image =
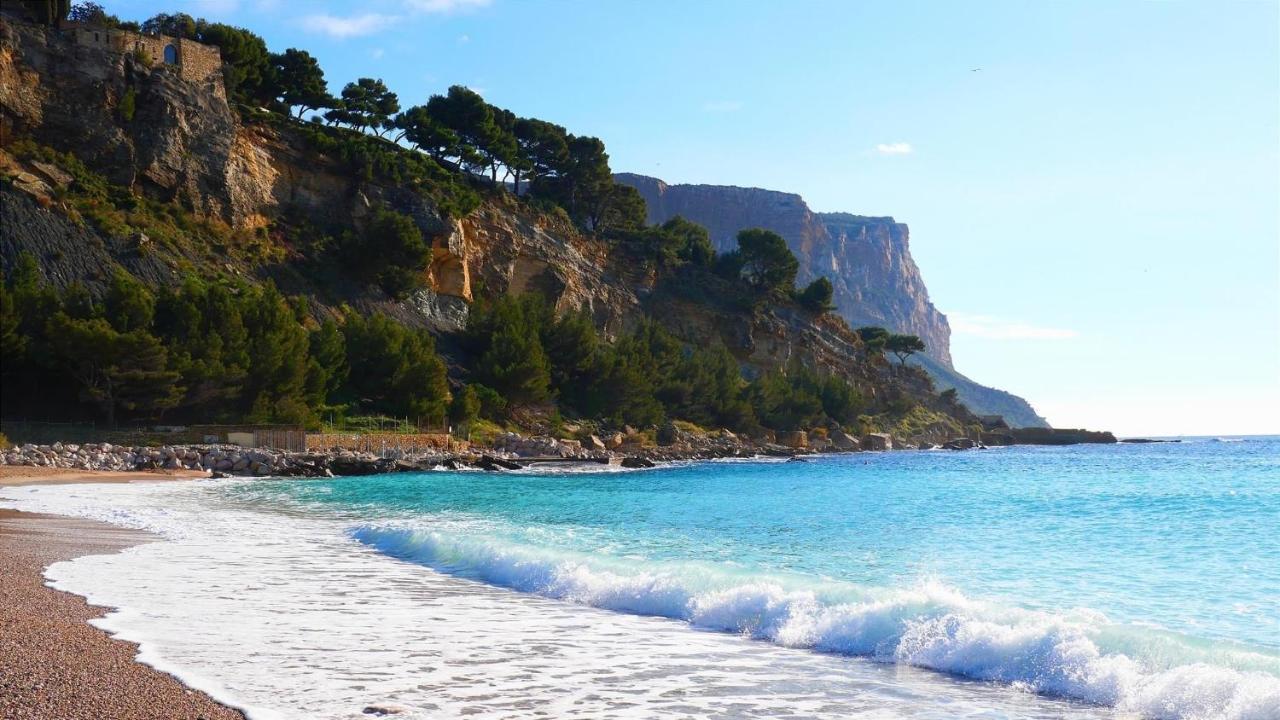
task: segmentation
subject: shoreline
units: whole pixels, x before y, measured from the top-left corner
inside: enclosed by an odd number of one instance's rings
[[[204,472],[187,470],[151,471],[126,471],[88,470],[22,465],[0,465],[0,487],[30,485],[49,485],[107,483],[162,482],[208,478],[209,474]]]
[[[100,477],[121,478],[103,481],[155,480],[157,473],[186,477],[328,477],[473,468],[488,471],[519,470],[541,463],[593,463],[640,470],[675,461],[760,458],[765,457],[798,458],[816,455],[909,450],[933,450],[966,451],[1020,445],[1116,444],[1113,435],[1080,430],[1038,430],[1025,438],[985,432],[980,439],[959,436],[940,442],[903,440],[888,433],[870,433],[857,437],[838,430],[782,433],[782,437],[752,439],[723,430],[713,433],[697,434],[672,427],[662,429],[666,435],[655,445],[636,432],[615,433],[606,440],[592,434],[582,441],[506,433],[483,446],[467,444],[459,448],[402,449],[397,447],[356,450],[342,446],[293,450],[220,444],[125,446],[102,443],[54,443],[47,445],[24,444],[0,450],[0,467],[44,470],[66,477],[66,482],[82,482],[83,472],[110,471]],[[1162,442],[1148,439],[1133,439],[1133,443]],[[50,475],[44,482],[59,482]]]
[[[0,716],[18,719],[91,717],[106,720],[159,720],[173,718],[204,718],[208,720],[246,720],[243,714],[186,685],[173,676],[138,661],[139,645],[114,637],[90,623],[111,613],[112,608],[90,604],[84,597],[49,587],[44,573],[51,564],[89,555],[108,554],[160,539],[156,535],[86,519],[0,508],[0,594]],[[154,473],[113,473],[97,471],[58,471],[53,468],[0,468],[0,486],[113,482],[150,482],[179,480],[187,477]]]

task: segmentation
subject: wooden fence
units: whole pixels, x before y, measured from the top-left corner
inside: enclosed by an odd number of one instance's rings
[[[281,450],[301,452],[308,449],[307,433],[300,429],[264,429],[253,431],[253,447],[266,447]]]
[[[396,450],[408,453],[445,451],[454,452],[467,449],[469,443],[455,439],[447,433],[335,433],[310,433],[306,435],[306,449],[311,450],[326,450],[337,448],[376,454]]]

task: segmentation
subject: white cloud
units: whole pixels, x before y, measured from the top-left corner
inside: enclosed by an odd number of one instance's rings
[[[1066,340],[1078,338],[1079,334],[1076,330],[1037,326],[1017,321],[983,315],[970,315],[962,313],[948,313],[951,329],[956,334],[998,340]]]
[[[911,144],[904,142],[896,142],[892,143],[883,143],[875,145],[875,150],[882,155],[900,155],[911,154],[913,151]]]
[[[385,49],[378,47],[380,48],[375,48],[370,51],[370,57],[376,60],[383,58],[385,54]]]
[[[732,100],[719,100],[715,101],[708,101],[703,104],[703,110],[707,112],[734,112],[742,109],[743,105],[742,101]]]
[[[490,4],[492,0],[404,0],[405,7],[418,12],[437,14],[444,14],[484,7]]]
[[[457,38],[457,44],[461,45],[464,44],[469,43],[471,39],[469,35],[463,34]]]
[[[347,17],[342,17],[324,14],[316,14],[305,17],[302,21],[304,28],[312,32],[323,33],[335,38],[345,38],[372,34],[392,24],[397,18],[390,16],[374,13],[368,13],[362,15]]]

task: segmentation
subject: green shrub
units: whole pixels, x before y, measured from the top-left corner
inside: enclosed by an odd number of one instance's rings
[[[136,92],[133,87],[129,87],[125,92],[121,98],[118,107],[118,111],[121,118],[127,123],[133,121],[136,111]]]

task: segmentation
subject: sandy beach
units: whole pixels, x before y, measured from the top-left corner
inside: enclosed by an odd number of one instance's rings
[[[50,564],[84,555],[111,553],[155,539],[153,535],[86,520],[0,509],[0,638],[0,717],[19,719],[99,719],[244,718],[241,713],[218,704],[204,694],[189,689],[171,676],[136,662],[137,645],[113,639],[106,633],[88,622],[105,614],[105,608],[89,605],[83,598],[46,587],[42,571]],[[118,473],[71,471],[54,468],[0,467],[0,485],[147,482],[203,477],[204,473]]]
[[[126,472],[117,472],[32,466],[0,466],[0,486],[48,484],[113,483],[144,482],[159,482],[210,477],[207,472],[192,470],[161,470]]]

